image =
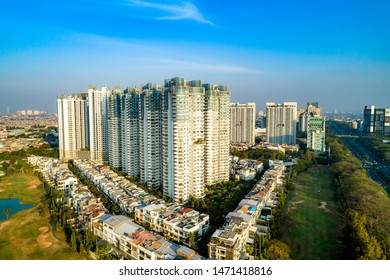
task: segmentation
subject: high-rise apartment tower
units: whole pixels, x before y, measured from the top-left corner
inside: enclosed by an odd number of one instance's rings
[[[105,163],[108,163],[109,159],[108,146],[108,104],[108,97],[112,90],[107,87],[104,87],[100,90],[93,86],[89,86],[88,89],[89,113],[89,125],[90,147],[90,151],[91,159],[94,160]]]
[[[296,145],[296,120],[297,102],[285,102],[282,104],[276,104],[272,102],[266,103],[267,126],[267,130],[266,134],[268,143],[277,144],[281,144]]]
[[[203,197],[205,184],[223,181],[228,179],[229,129],[229,114],[230,94],[225,86],[209,85],[202,85],[200,80],[186,82],[183,78],[175,78],[165,80],[164,88],[162,117],[163,121],[162,133],[163,163],[163,194],[178,201],[187,201],[191,195],[197,198]]]
[[[230,109],[230,144],[241,144],[254,145],[255,143],[256,105],[255,103],[242,104],[236,103],[232,103]]]
[[[66,160],[79,158],[81,150],[85,150],[89,147],[88,114],[88,109],[87,94],[74,95],[63,95],[57,97],[58,122],[59,140],[59,158]]]

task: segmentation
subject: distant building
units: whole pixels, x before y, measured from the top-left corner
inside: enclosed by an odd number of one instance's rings
[[[323,110],[319,107],[319,103],[317,102],[307,102],[307,113],[310,114],[316,115],[320,116],[321,114],[321,110]]]
[[[322,153],[326,151],[325,138],[325,117],[317,116],[311,116],[308,118],[307,131],[307,148],[311,149],[318,153]]]
[[[301,132],[307,132],[308,128],[308,120],[310,116],[321,116],[321,109],[318,102],[307,102],[307,108],[305,109],[299,109],[297,114],[298,118],[298,131]]]
[[[300,115],[307,112],[307,109],[303,108],[299,108],[298,110],[297,108],[297,120],[298,120]]]
[[[305,112],[299,115],[299,123],[298,128],[299,132],[306,132],[307,130],[308,121],[309,115],[307,112]]]
[[[255,144],[255,132],[256,118],[255,120],[256,104],[254,103],[242,104],[236,103],[232,103],[230,107],[230,144],[244,144],[251,145]]]
[[[18,116],[25,116],[26,115],[26,111],[24,110],[19,110],[16,112]]]
[[[272,102],[266,102],[267,112],[266,110],[267,118],[267,142],[273,144],[282,144],[295,145],[296,141],[296,126],[297,118],[296,120],[297,102],[285,102],[282,104],[276,104]]]
[[[374,105],[370,106],[365,106],[363,113],[364,117],[363,124],[363,133],[377,133],[390,134],[390,109],[381,108],[377,108],[376,109]]]
[[[256,128],[261,128],[265,129],[266,127],[266,116],[261,116],[257,118],[255,124]]]

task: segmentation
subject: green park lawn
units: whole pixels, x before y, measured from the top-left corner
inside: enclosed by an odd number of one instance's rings
[[[41,200],[43,193],[43,189],[38,178],[32,175],[22,174],[3,177],[0,181],[0,199],[15,198],[20,198],[22,203],[33,203],[34,207],[19,212],[11,217],[7,220],[0,222],[0,260],[46,260],[57,259],[61,260],[76,259],[84,259],[81,255],[72,251],[68,245],[56,239],[51,232],[49,220],[49,215],[48,210],[43,207]],[[57,234],[62,238],[61,234]]]
[[[342,232],[340,226],[342,223],[342,218],[338,204],[336,199],[335,190],[332,184],[332,178],[328,166],[313,166],[308,171],[300,173],[294,183],[295,189],[292,196],[288,211],[290,222],[285,237],[285,242],[291,246],[293,259],[316,260],[322,260],[343,259],[343,247],[341,242]]]

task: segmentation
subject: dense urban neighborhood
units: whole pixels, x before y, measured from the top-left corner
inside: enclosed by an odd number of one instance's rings
[[[362,136],[351,120],[333,116],[329,123],[326,143],[327,153],[315,153],[301,145],[282,145],[262,143],[266,139],[253,131],[256,140],[238,142],[236,135],[229,151],[229,181],[205,186],[203,199],[190,195],[187,201],[173,199],[157,188],[152,188],[135,177],[97,160],[85,159],[59,159],[57,151],[59,134],[52,122],[48,122],[45,115],[24,122],[25,116],[18,116],[11,120],[3,121],[0,160],[0,199],[19,197],[28,209],[16,214],[14,208],[6,207],[1,210],[4,217],[0,224],[2,234],[8,227],[13,233],[12,224],[16,227],[26,211],[32,211],[36,225],[41,224],[36,230],[40,253],[32,252],[22,257],[9,252],[7,246],[2,245],[3,259],[33,258],[88,259],[171,260],[192,260],[323,259],[387,259],[390,245],[388,241],[389,218],[384,214],[389,207],[387,167],[388,159],[369,146],[362,150],[358,144],[387,136]],[[23,234],[18,240],[34,241]],[[377,167],[366,162],[372,157]],[[6,242],[8,234],[0,238]],[[23,119],[22,123],[18,124],[18,118]],[[58,252],[49,252],[52,247]],[[387,142],[383,140],[385,152]]]

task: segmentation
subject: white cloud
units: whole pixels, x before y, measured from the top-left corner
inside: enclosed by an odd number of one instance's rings
[[[157,44],[153,41],[129,40],[84,33],[75,33],[71,38],[76,41],[79,49],[81,45],[86,49],[89,55],[93,55],[90,49],[93,45],[93,49],[97,51],[96,55],[100,55],[101,52],[105,53],[98,59],[102,60],[108,57],[115,62],[119,57],[122,63],[128,63],[142,67],[159,68],[160,67],[164,69],[194,71],[203,71],[209,73],[246,73],[269,74],[269,72],[259,69],[248,67],[244,64],[238,63],[229,55],[222,60],[216,58],[207,54],[201,46],[194,46],[190,51],[187,47],[184,52],[181,45],[165,43],[166,44]],[[110,55],[105,55],[108,48]],[[227,61],[230,57],[234,60]]]
[[[197,8],[196,6],[191,3],[187,2],[182,2],[176,5],[172,4],[171,5],[165,4],[155,3],[137,0],[128,0],[134,6],[149,8],[164,11],[169,13],[169,15],[155,18],[155,19],[160,20],[193,20],[201,23],[214,25],[212,24],[214,23],[204,18],[204,17]]]
[[[240,66],[234,65],[229,65],[217,63],[212,64],[196,62],[178,60],[166,59],[158,59],[157,62],[159,62],[166,66],[168,65],[182,69],[198,71],[218,72],[233,73],[265,73],[259,70]]]

